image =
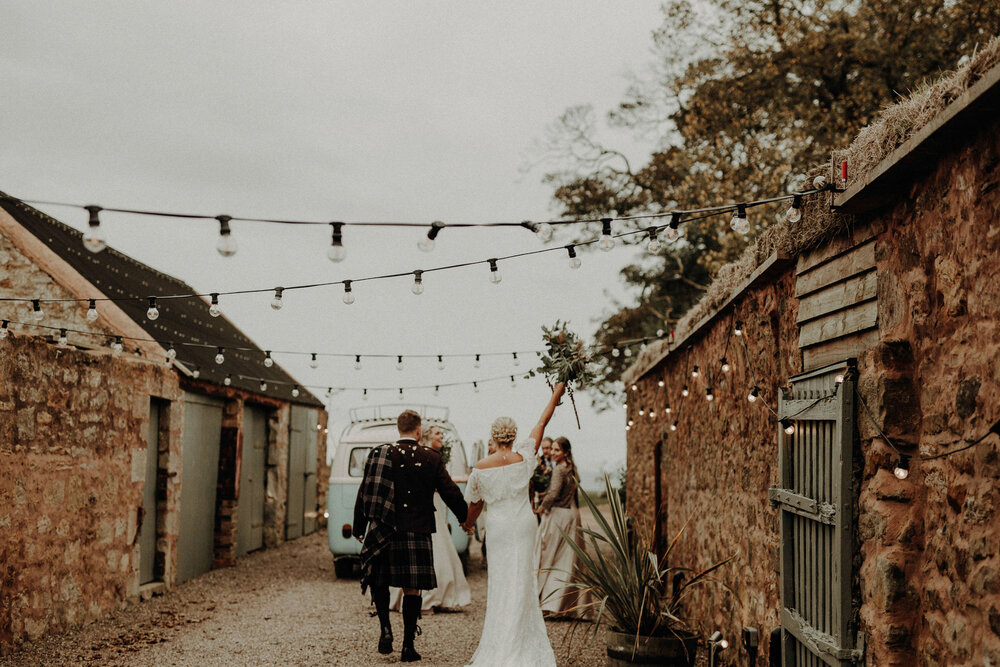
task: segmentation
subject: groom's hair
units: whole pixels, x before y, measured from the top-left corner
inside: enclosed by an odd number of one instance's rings
[[[417,412],[408,409],[402,412],[397,418],[397,429],[400,434],[408,433],[413,433],[421,424],[421,417]]]

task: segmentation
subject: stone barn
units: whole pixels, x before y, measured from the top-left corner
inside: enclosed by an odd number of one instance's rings
[[[322,521],[328,471],[325,464],[326,414],[321,403],[277,365],[264,365],[265,353],[223,316],[211,317],[202,299],[159,300],[156,320],[146,318],[149,295],[194,294],[193,288],[109,248],[95,255],[84,248],[81,233],[18,201],[0,194],[0,319],[0,627],[0,650],[93,620],[124,603],[162,591],[213,568],[229,565],[244,554],[313,532]]]
[[[678,324],[673,340],[649,345],[626,374],[628,437],[627,499],[630,513],[653,530],[663,544],[680,532],[673,563],[699,569],[734,555],[718,577],[726,586],[700,586],[687,607],[691,621],[705,634],[720,630],[732,646],[721,657],[727,664],[746,664],[741,629],[751,627],[760,631],[762,665],[780,649],[783,665],[1000,665],[1000,153],[1000,68],[996,42],[957,72],[886,112],[822,172],[832,189],[806,198],[801,221],[780,223],[757,238],[739,264],[724,269],[701,303]]]

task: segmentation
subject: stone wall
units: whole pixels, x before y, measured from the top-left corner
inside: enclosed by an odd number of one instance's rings
[[[139,534],[151,397],[180,400],[176,377],[168,368],[124,355],[59,347],[37,337],[16,335],[0,341],[0,594],[0,651],[53,630],[64,630],[99,617],[138,595]],[[177,496],[173,473],[180,471],[180,419],[169,416],[161,426],[160,459],[166,474],[160,500],[158,560],[169,577],[176,564]]]

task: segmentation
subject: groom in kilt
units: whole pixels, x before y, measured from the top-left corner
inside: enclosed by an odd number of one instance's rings
[[[361,555],[362,567],[361,591],[370,590],[381,627],[378,651],[383,654],[391,653],[393,637],[389,617],[389,586],[403,589],[402,612],[404,629],[401,662],[413,662],[421,659],[414,646],[421,606],[421,591],[437,588],[433,559],[431,535],[435,530],[434,492],[438,492],[459,521],[464,522],[467,517],[468,508],[461,491],[450,477],[439,453],[419,444],[422,433],[420,414],[407,409],[397,417],[397,428],[401,438],[395,443],[375,447],[369,455],[355,505],[353,535],[363,542]]]

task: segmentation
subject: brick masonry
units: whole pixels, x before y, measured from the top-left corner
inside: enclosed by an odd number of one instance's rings
[[[988,124],[937,162],[930,173],[901,192],[896,203],[858,222],[876,228],[879,342],[858,357],[858,390],[879,428],[859,405],[856,414],[858,429],[856,594],[859,624],[866,637],[866,665],[927,665],[1000,664],[1000,462],[996,435],[970,450],[942,459],[912,462],[908,480],[893,477],[895,456],[878,430],[913,456],[931,456],[968,443],[987,432],[1000,413],[1000,128]],[[637,391],[628,391],[628,417],[636,423],[628,433],[628,499],[630,512],[649,525],[659,516],[666,539],[684,527],[673,562],[697,568],[734,554],[736,559],[719,574],[728,587],[702,586],[687,605],[691,620],[705,633],[719,628],[733,641],[745,625],[757,626],[765,635],[779,623],[779,538],[777,514],[767,503],[767,487],[777,483],[777,423],[767,410],[744,399],[753,376],[762,389],[761,398],[777,408],[776,390],[801,368],[792,267],[768,284],[751,286],[734,301],[733,309],[745,323],[750,365],[730,334],[731,316],[725,313],[693,340],[690,352],[673,353],[637,381]],[[706,403],[703,384],[689,377],[694,363],[711,370],[716,402]],[[724,353],[734,367],[730,378],[722,375],[717,366]],[[693,392],[681,406],[679,391],[686,382]],[[660,471],[660,507],[655,508],[657,467]],[[722,658],[735,665],[738,651]],[[663,413],[668,399],[675,413]],[[668,428],[676,417],[678,431]]]

